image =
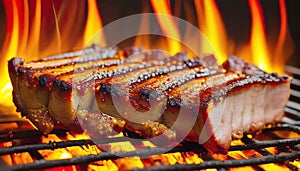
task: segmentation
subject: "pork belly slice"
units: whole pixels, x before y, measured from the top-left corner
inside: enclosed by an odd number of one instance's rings
[[[210,100],[221,100],[216,97],[220,93],[226,94],[226,92],[222,90],[225,89],[228,82],[240,79],[243,75],[238,73],[231,72],[227,73],[220,73],[210,76],[203,77],[192,80],[180,86],[175,88],[168,92],[168,102],[165,110],[163,114],[163,121],[169,128],[174,129],[176,133],[177,139],[181,140],[184,139],[188,141],[199,142],[203,144],[203,140],[205,140],[204,146],[207,140],[210,140],[212,127],[210,125],[210,119],[218,121],[219,118],[221,118],[220,110],[213,113],[215,115],[210,114],[206,110],[206,105],[209,104]],[[220,152],[220,150],[216,148],[209,150]],[[212,144],[216,144],[214,141]],[[230,135],[231,138],[231,132]]]
[[[72,58],[74,57],[87,55],[91,54],[98,53],[104,58],[110,57],[114,57],[116,55],[117,49],[118,48],[113,47],[103,48],[96,44],[92,44],[92,45],[79,50],[72,51],[63,53],[56,54],[45,57],[42,58],[36,61],[32,61],[34,62],[43,61],[47,61],[61,59]]]
[[[83,63],[95,61],[101,59],[113,58],[116,54],[116,51],[110,48],[108,49],[104,49],[100,51],[93,51],[90,53],[84,53],[80,56],[73,56],[69,55],[69,57],[63,58],[58,57],[54,56],[53,58],[42,58],[41,60],[22,63],[19,67],[23,72],[27,71],[33,72],[37,72],[53,68],[62,67],[60,66],[74,65],[79,63]]]
[[[101,67],[109,65],[119,64],[122,61],[119,59],[102,59],[104,58],[103,54],[97,52],[97,55],[94,54],[89,57],[82,57],[72,56],[68,53],[62,55],[69,57],[61,59],[57,56],[53,56],[53,58],[45,58],[40,61],[34,62],[25,63],[25,60],[20,58],[14,58],[9,61],[9,72],[11,80],[13,87],[13,99],[18,111],[21,111],[22,116],[26,116],[41,132],[46,133],[50,132],[53,129],[55,121],[49,116],[47,107],[49,100],[49,92],[52,86],[52,82],[56,76],[61,75],[65,73],[70,72],[77,68],[86,69],[88,68]],[[77,53],[83,54],[88,53],[79,51]]]
[[[11,59],[8,64],[10,78],[11,78],[12,85],[13,87],[17,87],[20,75],[25,77],[25,76],[32,81],[30,83],[34,82],[34,74],[39,72],[46,71],[47,73],[47,70],[52,69],[60,68],[63,66],[73,66],[77,63],[82,63],[84,62],[97,60],[109,57],[104,55],[109,53],[107,52],[102,52],[106,50],[105,49],[100,53],[99,54],[100,48],[96,46],[93,46],[79,51],[63,53],[59,55],[50,56],[52,57],[42,58],[41,60],[29,62],[25,62],[25,60],[17,57]],[[17,110],[20,111],[23,105],[18,103],[15,103],[16,107],[17,105]],[[16,93],[19,94],[19,92],[14,90],[13,95],[14,97]],[[75,56],[78,54],[87,55],[87,56]],[[21,100],[15,100],[15,102],[19,101]],[[89,56],[89,54],[94,54],[92,55]]]
[[[104,79],[100,85],[96,90],[96,97],[98,106],[100,111],[109,115],[117,119],[125,120],[126,122],[125,127],[146,137],[154,137],[165,133],[166,136],[170,138],[175,138],[175,133],[166,126],[161,119],[161,115],[164,111],[167,102],[165,96],[166,90],[171,89],[195,78],[214,74],[218,72],[217,70],[211,70],[202,66],[196,66],[184,65],[180,69],[176,67],[172,66],[168,69],[166,69],[167,73],[155,74],[148,74],[150,71],[141,71],[134,73],[130,73],[126,75],[121,75],[114,80],[108,79]]]
[[[178,138],[186,135],[185,131],[197,114],[197,119],[193,128],[186,137],[186,140],[198,142],[202,144],[213,152],[227,153],[232,138],[242,138],[243,133],[259,131],[267,124],[273,124],[281,121],[284,114],[284,108],[289,97],[290,78],[285,76],[279,77],[276,73],[269,74],[261,70],[253,64],[247,63],[236,57],[232,56],[222,65],[227,69],[227,73],[223,76],[217,75],[206,78],[195,79],[179,87],[172,90],[168,95],[168,105],[163,115],[163,120],[167,126],[175,130]],[[181,120],[180,124],[174,124],[176,119]],[[180,111],[184,116],[178,118]]]
[[[253,132],[261,130],[265,125],[267,123],[274,123],[274,119],[268,115],[263,113],[270,113],[273,111],[274,115],[279,113],[283,114],[283,111],[281,102],[286,104],[288,98],[290,94],[289,91],[284,91],[280,92],[281,87],[275,86],[270,87],[275,91],[269,91],[270,86],[266,85],[260,93],[265,94],[265,98],[257,98],[258,104],[260,104],[252,116],[254,116],[255,120],[252,124],[247,124],[247,131]],[[290,79],[285,75],[279,77],[277,73],[273,73],[269,74],[259,68],[253,64],[245,62],[244,60],[233,55],[231,55],[226,62],[222,65],[227,71],[233,71],[245,74],[249,77],[259,76],[264,77],[268,81],[279,82],[283,82],[285,79],[288,87],[290,83]],[[279,100],[273,101],[274,104],[272,108],[269,107],[271,106],[264,103],[267,102],[271,102],[273,97]],[[245,96],[254,98],[257,96],[254,94],[250,94]],[[243,106],[248,106],[252,104],[247,103]],[[241,132],[235,134],[235,136],[239,136]],[[249,108],[245,108],[246,111],[250,110]],[[269,101],[265,100],[270,97]],[[276,119],[277,122],[281,119]],[[261,117],[264,116],[264,118]]]
[[[193,112],[198,110],[198,115],[196,123],[186,139],[190,141],[198,142],[202,144],[208,149],[213,152],[218,152],[225,153],[228,151],[232,137],[237,138],[241,138],[244,132],[248,132],[254,128],[257,130],[263,128],[257,126],[281,121],[283,114],[284,108],[289,96],[289,78],[285,77],[280,77],[269,74],[249,76],[239,73],[227,73],[225,77],[218,79],[219,83],[215,83],[213,78],[203,84],[194,82],[201,80],[196,80],[189,82],[183,86],[194,88],[192,92],[182,94],[179,98],[175,96],[169,99],[168,106],[163,116],[167,125],[172,125],[176,117],[181,109],[185,114],[182,121],[182,124],[170,126],[175,129],[178,135],[185,134],[185,132],[181,133],[185,126],[194,116]],[[211,84],[206,88],[200,88],[207,84]],[[201,97],[197,101],[195,97]],[[201,104],[193,104],[198,101]],[[175,94],[175,91],[170,94]]]
[[[121,74],[149,66],[149,64],[143,63],[126,63],[118,65],[111,66],[103,68],[93,69],[81,71],[74,73],[70,73],[57,77],[53,84],[52,90],[50,92],[50,98],[48,107],[49,111],[51,117],[72,131],[80,131],[80,125],[78,125],[76,117],[84,116],[88,113],[94,110],[94,104],[95,98],[94,89],[95,79],[101,79]]]
[[[114,106],[106,107],[105,104],[106,100],[112,101],[112,95],[117,96],[122,96],[127,94],[125,93],[129,93],[130,89],[134,88],[138,84],[143,84],[142,82],[148,80],[153,81],[157,77],[163,77],[164,74],[168,74],[173,71],[181,70],[179,72],[190,67],[197,66],[202,66],[203,64],[201,60],[193,59],[188,59],[190,60],[180,61],[176,60],[168,62],[163,65],[158,65],[145,68],[137,70],[124,74],[99,80],[97,81],[96,90],[97,97],[98,101],[102,101],[105,103],[99,103],[99,108],[101,112],[107,113],[119,119],[119,115],[116,108]]]
[[[127,95],[120,85],[102,83],[97,95],[97,102],[100,110],[117,119],[125,120],[125,128],[132,130],[146,137],[154,137],[162,134],[167,131],[174,132],[176,139],[182,140],[181,138],[190,141],[199,142],[212,152],[227,153],[232,138],[241,138],[243,133],[262,129],[264,124],[279,122],[283,116],[283,110],[289,96],[289,85],[290,79],[284,76],[280,77],[275,74],[268,74],[260,70],[256,67],[248,67],[251,65],[246,63],[248,69],[240,72],[234,72],[230,71],[226,73],[218,72],[208,74],[197,77],[182,82],[177,79],[187,77],[191,71],[190,69],[187,73],[183,70],[175,71],[156,77],[134,84],[129,81],[129,92]],[[151,127],[145,127],[149,123],[156,123],[166,128],[158,130]]]
[[[74,128],[80,126],[76,123],[76,115],[82,118],[85,114],[90,112],[94,112],[98,110],[98,106],[95,102],[95,83],[96,83],[105,78],[116,77],[119,75],[122,75],[133,72],[136,70],[142,70],[150,67],[155,68],[167,63],[163,61],[161,62],[154,61],[150,62],[144,63],[139,62],[125,63],[119,65],[97,69],[87,70],[80,72],[67,74],[57,77],[54,83],[53,89],[52,89],[50,94],[49,111],[51,116],[60,123],[66,126],[71,130]],[[190,65],[196,64],[200,66],[199,61],[193,60],[186,60],[187,58],[186,53],[182,53],[180,52],[174,56],[166,58],[166,61],[170,61],[170,64],[178,63],[182,63],[181,59],[187,61],[184,61]],[[171,62],[169,58],[172,58]],[[128,61],[132,61],[129,58]]]

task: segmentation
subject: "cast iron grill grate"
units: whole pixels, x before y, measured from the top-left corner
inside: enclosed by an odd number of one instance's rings
[[[300,149],[300,69],[288,66],[286,69],[289,74],[293,75],[293,79],[291,87],[291,96],[285,110],[286,114],[282,124],[276,127],[264,129],[261,134],[270,138],[261,140],[260,138],[244,136],[241,141],[244,145],[231,145],[229,152],[253,150],[262,156],[242,159],[237,159],[229,157],[225,160],[216,159],[203,147],[197,143],[183,142],[174,148],[168,147],[148,147],[126,152],[102,152],[98,154],[91,154],[75,157],[68,159],[62,159],[46,160],[40,153],[41,150],[51,150],[78,146],[81,147],[91,145],[101,145],[109,143],[117,143],[127,141],[124,137],[115,137],[94,141],[82,139],[83,140],[67,140],[58,142],[40,143],[36,143],[25,145],[23,144],[6,148],[0,148],[0,157],[2,156],[28,152],[35,160],[25,164],[20,164],[9,166],[4,163],[0,163],[1,167],[7,170],[36,170],[66,166],[77,165],[85,165],[96,161],[105,160],[115,160],[119,158],[136,157],[149,157],[166,153],[170,154],[175,152],[188,153],[192,152],[198,155],[204,161],[198,164],[166,164],[154,165],[144,168],[136,168],[132,170],[196,170],[214,168],[221,170],[228,170],[235,167],[250,166],[256,170],[264,170],[261,166],[262,164],[277,163],[282,165],[291,170],[298,170],[299,166],[293,164],[288,161],[299,161]],[[11,132],[0,132],[0,144],[8,142],[16,141],[33,137],[43,137],[37,130],[19,130]],[[296,134],[297,138],[283,138],[277,134],[278,131]],[[55,130],[50,133],[60,136],[64,136],[67,132],[63,130]],[[134,139],[131,144],[136,145],[141,144],[142,139]],[[276,147],[277,152],[272,153],[265,149],[271,147]],[[8,122],[0,123],[0,126]],[[128,131],[127,134],[133,134]]]

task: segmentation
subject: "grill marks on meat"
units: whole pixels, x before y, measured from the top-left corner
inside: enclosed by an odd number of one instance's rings
[[[50,93],[50,99],[48,108],[50,113],[51,117],[58,121],[71,130],[78,127],[74,124],[76,117],[77,113],[82,113],[89,112],[93,108],[94,98],[94,80],[100,79],[117,75],[132,71],[138,69],[146,67],[149,64],[133,63],[126,64],[122,64],[103,68],[87,70],[74,74],[70,74],[59,77],[55,80],[52,89]],[[61,114],[64,113],[64,115]]]
[[[112,66],[98,69],[94,70],[83,71],[75,74],[69,74],[56,78],[50,94],[50,101],[48,106],[50,115],[56,120],[71,129],[75,128],[74,121],[75,123],[76,116],[85,116],[84,112],[85,113],[92,111],[97,111],[98,106],[99,104],[95,103],[95,84],[98,84],[104,80],[125,78],[126,77],[136,75],[131,73],[139,73],[142,71],[146,71],[153,72],[157,69],[165,69],[163,72],[167,72],[166,69],[168,69],[164,66],[153,66],[152,64],[144,63],[125,63],[116,66]],[[195,60],[188,60],[184,62],[175,60],[175,59],[169,63],[169,71],[173,69],[175,65],[180,66],[185,63],[189,63],[188,65],[192,66],[202,64]],[[100,99],[97,94],[97,86],[96,88],[96,98]],[[109,91],[108,85],[105,92]],[[177,67],[178,70],[184,67]],[[102,109],[99,110],[103,113]],[[65,115],[61,115],[62,112]],[[85,119],[81,117],[80,119]],[[157,75],[162,73],[158,73]]]
[[[290,79],[284,76],[280,77],[275,74],[268,74],[262,71],[253,65],[240,61],[241,69],[229,69],[227,66],[227,72],[202,68],[204,72],[197,75],[193,68],[199,71],[201,67],[190,68],[172,72],[159,76],[155,76],[144,81],[136,83],[131,82],[124,90],[118,84],[112,88],[110,84],[106,83],[101,84],[99,94],[97,94],[97,102],[100,110],[118,119],[127,119],[125,126],[128,129],[140,132],[143,136],[148,137],[156,136],[161,134],[167,129],[162,129],[158,130],[148,127],[146,132],[144,124],[151,123],[159,123],[176,132],[177,138],[188,136],[184,139],[191,141],[199,142],[212,151],[226,153],[230,145],[232,138],[242,138],[244,132],[253,132],[261,130],[266,124],[279,122],[283,116],[283,110],[289,96],[289,89]],[[239,58],[232,57],[228,60],[240,60]],[[112,90],[118,93],[111,93]],[[174,121],[178,119],[180,123]],[[194,78],[190,76],[194,74]],[[125,91],[127,87],[129,90]]]
[[[110,58],[113,53],[112,51],[107,49],[95,50],[96,46],[73,53],[71,52],[42,59],[38,61],[25,63],[24,59],[14,58],[9,61],[9,72],[13,87],[13,100],[17,107],[17,111],[21,111],[22,115],[27,117],[42,133],[49,133],[53,129],[55,122],[50,116],[47,108],[49,101],[49,92],[51,89],[53,80],[58,76],[74,70],[77,65],[84,69],[94,67],[98,67],[104,65],[111,65],[120,63],[120,59],[103,59],[106,58]],[[87,55],[83,57],[73,56],[78,54]],[[98,62],[94,64],[90,62]]]
[[[138,70],[121,75],[104,79],[99,82],[96,91],[97,97],[99,102],[98,104],[102,112],[113,109],[111,108],[101,108],[102,102],[106,100],[106,98],[110,98],[112,94],[121,98],[130,99],[133,104],[133,94],[137,94],[137,95],[140,100],[144,100],[150,97],[150,95],[146,93],[151,93],[149,88],[148,91],[145,86],[148,85],[148,87],[152,86],[152,89],[155,94],[160,87],[160,93],[164,91],[161,89],[171,88],[184,82],[195,77],[198,69],[198,74],[205,69],[203,66],[191,69],[190,67],[202,65],[202,63],[198,62],[194,59],[192,59],[182,62],[173,61],[161,66],[154,66]],[[112,111],[105,113],[112,113],[116,118],[118,113],[115,109],[113,113]],[[145,87],[139,92],[137,91],[141,88],[139,87]],[[164,83],[170,83],[165,85]]]
[[[92,57],[88,60],[82,58],[68,54],[49,57],[36,62],[26,63],[21,58],[14,58],[9,63],[9,71],[14,90],[14,101],[19,111],[28,118],[44,133],[50,132],[55,125],[61,124],[72,131],[82,131],[81,126],[89,132],[93,137],[104,136],[127,129],[138,133],[145,137],[155,137],[162,134],[169,139],[185,140],[199,142],[211,151],[216,152],[226,153],[230,145],[232,138],[242,138],[243,133],[259,131],[267,124],[273,124],[282,120],[283,114],[283,109],[289,97],[290,78],[266,73],[254,65],[247,63],[233,55],[222,65],[224,69],[216,65],[216,59],[211,55],[205,55],[200,58],[187,59],[185,51],[167,58],[158,52],[152,54],[148,52],[140,56],[148,62],[142,62],[136,52],[141,53],[143,49],[139,48],[137,50],[120,52],[118,54],[134,55],[125,59],[120,56],[113,58],[106,52],[106,59]],[[160,54],[159,60],[148,60],[148,56]],[[94,54],[96,47],[91,47],[90,51]],[[76,52],[77,55],[85,52]],[[46,63],[46,67],[41,66]]]
[[[115,82],[110,78],[102,80],[104,81],[96,88],[96,97],[98,106],[101,111],[121,120],[126,120],[125,128],[139,133],[145,137],[151,137],[163,134],[163,133],[169,138],[175,139],[175,133],[166,126],[166,123],[161,116],[164,112],[168,112],[169,110],[165,108],[167,104],[167,92],[194,79],[216,74],[221,71],[206,68],[202,66],[191,67],[191,68],[186,65],[180,66],[173,66],[167,67],[163,67],[165,72],[158,72],[155,74],[145,74],[147,79],[140,79],[144,75],[139,73],[148,73],[152,68],[147,68],[144,70],[138,70],[134,73],[130,73],[120,76],[114,78]],[[177,118],[174,114],[172,118]]]
[[[88,62],[89,63],[73,63],[66,65],[61,66],[61,67],[50,68],[46,70],[40,70],[34,71],[30,69],[32,68],[26,68],[24,69],[23,67],[18,69],[18,74],[19,74],[21,78],[26,79],[29,83],[34,85],[37,86],[44,87],[49,90],[51,87],[53,82],[56,78],[57,77],[62,75],[71,73],[72,74],[75,72],[79,72],[80,70],[96,68],[102,68],[107,66],[116,65],[123,63],[123,60],[117,59],[118,58],[113,58],[111,59],[100,59]]]

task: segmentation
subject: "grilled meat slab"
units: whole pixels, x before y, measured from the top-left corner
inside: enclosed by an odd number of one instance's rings
[[[100,67],[108,65],[115,65],[120,63],[123,61],[117,58],[113,59],[104,59],[113,57],[116,52],[115,50],[110,48],[106,49],[101,49],[97,46],[94,45],[80,51],[66,53],[43,58],[40,60],[31,62],[27,62],[20,58],[14,58],[9,61],[9,73],[13,87],[13,98],[14,102],[17,107],[17,111],[21,112],[22,116],[26,116],[40,131],[46,134],[52,130],[56,122],[50,116],[47,108],[49,101],[49,94],[51,90],[53,82],[57,76],[65,74],[65,73],[74,72],[75,69],[79,68],[83,69]],[[76,56],[78,55],[84,55],[82,56]]]
[[[179,59],[175,57],[169,57],[174,59],[169,62],[163,63],[166,65],[162,65],[157,63],[147,63],[133,62],[101,68],[96,69],[85,70],[81,72],[67,74],[57,77],[53,84],[52,89],[50,93],[50,98],[48,107],[50,116],[64,125],[71,129],[77,128],[76,123],[78,126],[77,119],[84,119],[85,115],[90,112],[94,112],[98,110],[97,104],[95,98],[99,98],[93,93],[97,92],[98,87],[97,86],[102,80],[109,79],[118,79],[124,77],[133,76],[140,75],[144,72],[150,73],[159,70],[159,75],[169,70],[179,70],[184,67],[180,67],[183,63],[187,63],[188,65],[195,66],[202,65],[202,63],[198,61],[190,59],[191,60],[177,61]],[[61,115],[62,112],[65,115]],[[99,111],[104,112],[102,110]]]
[[[230,145],[232,138],[242,138],[244,132],[254,132],[263,129],[266,124],[273,124],[281,121],[285,105],[289,96],[290,78],[285,76],[280,77],[276,74],[269,74],[252,65],[232,55],[221,67],[216,65],[216,60],[213,55],[205,55],[201,57],[188,59],[185,51],[170,57],[166,57],[158,51],[154,53],[146,53],[140,56],[135,53],[142,52],[143,48],[132,48],[116,53],[115,49],[101,49],[95,45],[82,51],[73,52],[49,57],[33,62],[26,62],[20,58],[14,58],[9,61],[9,72],[13,88],[14,102],[18,109],[25,116],[42,132],[47,134],[56,126],[63,126],[72,131],[78,132],[85,128],[94,137],[102,137],[128,129],[148,138],[155,137],[162,135],[169,139],[194,141],[203,144],[209,151],[226,153]]]
[[[289,89],[289,79],[281,77],[274,77],[270,75],[248,76],[238,73],[227,73],[218,79],[219,75],[208,78],[208,80],[198,79],[184,85],[183,86],[194,88],[185,93],[186,88],[182,87],[183,93],[179,96],[172,96],[169,101],[166,111],[164,114],[164,120],[168,125],[172,125],[177,130],[177,134],[181,135],[180,131],[185,130],[182,126],[185,126],[192,121],[196,110],[197,114],[196,123],[189,134],[186,139],[193,141],[199,142],[212,151],[227,152],[232,138],[242,138],[244,132],[258,131],[262,129],[265,124],[278,122],[282,119],[284,107],[288,99]],[[190,115],[184,115],[184,119],[181,124],[174,125],[174,113],[178,115],[180,111]],[[204,81],[204,83],[195,83]],[[195,104],[194,102],[201,102]],[[173,92],[169,94],[175,94]]]
[[[54,81],[50,95],[48,109],[51,117],[58,121],[69,129],[73,131],[81,131],[77,130],[79,126],[76,120],[76,116],[80,116],[89,111],[93,110],[94,99],[94,79],[100,79],[124,73],[134,70],[146,67],[149,64],[141,63],[125,63],[127,64],[116,65],[102,68],[86,70],[75,74],[71,73],[59,77]]]
[[[232,138],[242,138],[243,133],[260,131],[267,124],[273,124],[282,120],[284,108],[289,96],[289,92],[290,78],[285,76],[281,77],[275,74],[269,74],[264,72],[252,64],[246,63],[238,58],[232,56],[223,64],[227,72],[198,67],[169,72],[159,76],[153,76],[145,80],[132,81],[136,79],[130,74],[128,78],[117,79],[116,83],[107,78],[97,89],[96,94],[97,101],[100,111],[106,113],[114,118],[126,121],[125,128],[136,131],[145,137],[151,137],[165,134],[169,137],[173,137],[173,131],[176,135],[175,139],[183,137],[187,140],[201,143],[210,150],[226,153],[230,145]],[[146,127],[145,124],[150,125],[157,124],[162,126],[155,127],[149,126]],[[140,77],[137,73],[136,78]]]

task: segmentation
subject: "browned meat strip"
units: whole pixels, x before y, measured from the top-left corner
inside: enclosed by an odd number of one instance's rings
[[[97,49],[95,45],[93,47],[72,53],[72,52],[50,57],[44,58],[38,61],[25,63],[24,59],[14,58],[9,61],[9,73],[14,90],[13,91],[13,99],[18,111],[20,111],[22,115],[27,117],[41,132],[46,133],[50,132],[53,129],[55,122],[49,115],[47,107],[49,100],[49,92],[51,89],[53,80],[59,75],[70,72],[79,67],[84,69],[88,68],[92,68],[118,64],[122,62],[120,59],[103,59],[106,58],[110,58],[113,53],[111,49]],[[73,56],[79,54],[83,55],[85,56]]]
[[[76,116],[80,116],[82,112],[83,113],[88,112],[93,109],[94,99],[94,79],[99,79],[120,74],[141,68],[145,67],[149,64],[137,63],[127,63],[129,64],[124,64],[107,67],[103,68],[86,70],[75,74],[71,73],[56,78],[53,85],[50,95],[49,103],[48,107],[50,115],[54,119],[68,128],[73,131],[78,131],[78,123],[76,123]]]

